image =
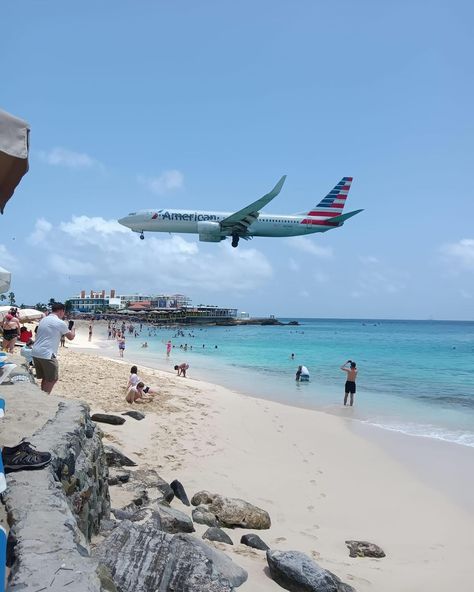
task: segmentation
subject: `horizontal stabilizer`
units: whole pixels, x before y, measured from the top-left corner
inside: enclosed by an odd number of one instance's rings
[[[345,222],[348,219],[363,211],[363,209],[360,209],[355,211],[344,214],[339,216],[328,218],[328,220],[326,220],[332,224],[341,224]]]

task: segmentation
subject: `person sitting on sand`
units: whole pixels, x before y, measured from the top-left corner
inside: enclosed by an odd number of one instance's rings
[[[356,368],[356,362],[349,360],[339,369],[347,373],[347,379],[345,385],[344,407],[347,403],[348,396],[350,393],[350,406],[353,406],[354,398],[356,391],[356,379],[358,371]],[[350,368],[345,367],[350,363]]]
[[[138,373],[138,369],[136,365],[132,366],[130,370],[130,374],[127,386],[127,390],[128,389],[133,386],[137,386],[138,382],[142,382],[138,376],[137,371]],[[148,386],[144,386],[142,391],[146,394],[156,394],[158,390],[152,388]]]
[[[19,339],[22,343],[26,343],[31,339],[33,335],[31,331],[28,330],[25,326],[21,326],[20,331],[20,335]]]
[[[145,403],[152,400],[152,397],[145,396],[144,390],[144,386],[145,386],[143,382],[137,382],[136,386],[132,386],[128,389],[126,397],[126,401],[130,404],[137,403]]]
[[[174,366],[174,370],[178,371],[177,372],[177,376],[187,377],[186,376],[186,372],[189,367],[190,366],[186,363],[182,363],[182,364]]]
[[[26,362],[28,366],[33,366],[33,362],[32,347],[34,343],[35,342],[31,339],[21,348],[20,353],[20,355],[25,358]]]

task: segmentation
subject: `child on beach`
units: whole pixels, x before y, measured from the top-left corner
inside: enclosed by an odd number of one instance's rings
[[[145,386],[143,382],[137,382],[136,386],[132,386],[128,389],[126,397],[126,401],[130,404],[137,403],[145,403],[152,400],[152,397],[145,396],[144,388]]]
[[[137,366],[133,365],[130,370],[130,374],[127,386],[127,391],[131,387],[137,386],[141,381],[137,374],[138,370]],[[146,394],[156,394],[158,391],[148,386],[144,386],[142,391]]]
[[[348,397],[350,393],[350,406],[353,406],[354,398],[356,391],[356,379],[358,371],[356,368],[356,362],[349,360],[339,369],[347,373],[347,377],[345,387],[344,406],[346,406]],[[350,363],[350,368],[345,367]]]
[[[189,367],[190,366],[186,363],[182,363],[182,364],[174,366],[174,370],[178,371],[177,372],[177,376],[187,377],[186,376],[186,372]]]

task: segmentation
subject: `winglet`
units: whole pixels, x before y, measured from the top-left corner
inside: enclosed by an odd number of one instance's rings
[[[283,186],[286,179],[286,175],[283,175],[272,190],[261,199],[265,199],[264,198],[272,199],[277,196],[280,192]]]

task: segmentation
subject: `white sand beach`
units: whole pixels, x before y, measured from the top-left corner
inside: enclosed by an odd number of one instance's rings
[[[421,479],[414,470],[389,453],[376,441],[353,429],[352,421],[339,417],[249,397],[207,382],[180,378],[168,372],[139,368],[140,376],[149,384],[160,388],[154,402],[133,406],[147,415],[140,423],[129,417],[123,426],[100,425],[105,434],[104,441],[116,445],[143,467],[155,468],[168,482],[179,478],[190,496],[203,489],[229,496],[242,498],[267,510],[272,520],[271,529],[257,533],[272,548],[301,550],[360,591],[409,592],[423,590],[469,589],[472,578],[471,557],[474,551],[473,515],[450,496]],[[109,359],[118,354],[80,337],[66,349],[60,349],[60,380],[55,390],[55,395],[84,399],[91,405],[91,412],[123,412],[130,408],[125,402],[125,391],[131,360]],[[248,530],[227,530],[235,546],[218,544],[233,560],[249,572],[249,580],[238,589],[250,591],[281,590],[267,575],[265,554],[239,544],[240,538]],[[350,558],[345,543],[347,539],[366,540],[380,545],[387,555],[384,559]],[[119,488],[111,487],[112,505],[117,507],[128,502]],[[188,513],[192,510],[173,500],[173,506]],[[196,524],[199,535],[207,528]],[[86,354],[77,350],[90,347]]]

